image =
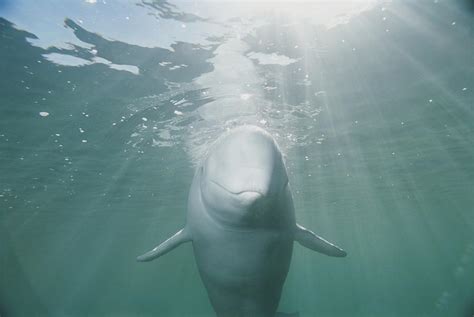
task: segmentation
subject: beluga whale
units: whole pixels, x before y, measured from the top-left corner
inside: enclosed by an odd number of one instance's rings
[[[309,249],[334,257],[346,257],[346,252],[334,244],[317,235],[296,222],[292,195],[282,154],[274,138],[263,129],[255,126],[245,125],[224,133],[210,148],[204,159],[196,170],[189,193],[187,209],[186,224],[172,236],[150,251],[138,257],[137,261],[150,261],[163,255],[184,243],[191,242],[197,267],[211,304],[218,317],[272,317],[286,315],[276,312],[290,264],[294,241]]]

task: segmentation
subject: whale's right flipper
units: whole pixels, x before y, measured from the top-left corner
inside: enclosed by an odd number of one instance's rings
[[[312,250],[325,254],[329,256],[338,257],[344,257],[348,254],[344,250],[320,237],[311,231],[300,225],[296,223],[295,241],[298,241],[301,245],[306,247]]]
[[[142,255],[137,257],[137,261],[143,262],[150,261],[163,255],[167,253],[177,247],[183,243],[188,242],[192,240],[187,231],[184,227],[176,233],[165,241],[156,247],[152,250]]]

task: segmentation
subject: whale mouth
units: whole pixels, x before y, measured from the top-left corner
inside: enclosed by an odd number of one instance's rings
[[[215,181],[211,180],[211,182],[228,193],[242,201],[245,204],[250,204],[263,197],[265,197],[263,193],[257,190],[244,190],[236,192],[228,189],[224,186]]]
[[[263,197],[263,196],[260,192],[252,191],[244,191],[237,194],[237,195],[239,199],[243,203],[247,205],[248,203],[249,205],[251,204],[259,199]]]

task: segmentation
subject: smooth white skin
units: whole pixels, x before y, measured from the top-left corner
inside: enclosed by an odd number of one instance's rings
[[[138,261],[150,261],[170,251],[185,242],[192,241],[197,266],[213,307],[219,317],[274,317],[278,305],[283,284],[289,269],[294,240],[305,247],[330,256],[343,257],[347,254],[343,250],[296,223],[292,197],[285,167],[281,153],[273,138],[265,131],[257,127],[244,126],[231,131],[220,138],[210,150],[202,165],[196,171],[189,194],[187,220],[186,226],[154,249],[137,258]]]
[[[281,153],[273,139],[263,130],[253,127],[244,127],[233,131],[218,141],[195,176],[190,192],[188,210],[188,226],[192,235],[196,262],[202,279],[207,289],[212,304],[218,316],[274,316],[280,297],[282,287],[288,271],[292,253],[295,223],[293,204]]]
[[[199,171],[200,181],[199,185],[203,203],[208,213],[214,218],[224,223],[238,227],[247,225],[255,227],[254,218],[258,216],[267,218],[275,216],[276,211],[272,212],[268,209],[275,203],[288,184],[288,180],[281,153],[272,137],[263,130],[255,127],[244,126],[229,133],[216,142]]]

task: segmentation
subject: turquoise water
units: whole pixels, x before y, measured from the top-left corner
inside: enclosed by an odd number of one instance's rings
[[[299,311],[301,316],[470,316],[474,315],[474,7],[467,0],[280,3],[160,1],[3,1],[0,7],[0,316],[214,316],[188,244],[151,263],[136,263],[135,258],[181,228],[185,220],[187,195],[194,169],[208,146],[226,129],[246,123],[262,126],[275,136],[285,155],[299,222],[346,249],[348,258],[329,258],[296,245],[279,311]]]

